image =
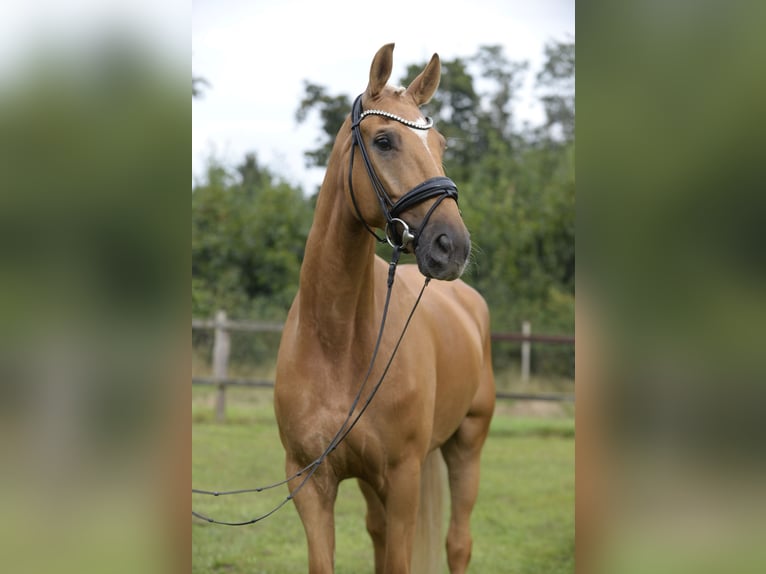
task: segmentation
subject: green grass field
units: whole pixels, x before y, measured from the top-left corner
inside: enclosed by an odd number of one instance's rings
[[[472,519],[474,546],[469,572],[481,573],[524,574],[568,574],[574,572],[574,422],[569,407],[542,418],[532,417],[505,401],[499,403],[483,455],[480,494]],[[213,391],[193,388],[193,458],[192,483],[195,488],[218,490],[245,488],[275,482],[283,478],[283,453],[271,405],[270,389],[231,389],[227,401],[227,423],[213,423]],[[307,561],[303,528],[295,510],[290,503],[265,521],[240,528],[215,525],[192,519],[192,573],[271,574],[306,573]],[[354,481],[342,482],[336,506],[336,573],[341,574],[373,573],[372,548],[364,526],[364,502]],[[285,486],[266,493],[219,497],[193,495],[193,509],[218,519],[242,522],[267,511],[287,495]]]

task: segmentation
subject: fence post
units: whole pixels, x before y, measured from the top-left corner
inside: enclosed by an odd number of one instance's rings
[[[531,341],[526,340],[522,342],[521,349],[521,378],[523,382],[528,382],[530,374]],[[529,321],[524,321],[522,324],[522,333],[525,337],[531,335],[531,325]]]
[[[223,422],[225,419],[225,398],[226,386],[224,381],[227,377],[227,366],[230,348],[230,343],[229,334],[225,327],[225,323],[227,318],[225,311],[221,310],[216,312],[215,321],[214,342],[213,349],[213,376],[218,389],[216,401],[216,422]]]

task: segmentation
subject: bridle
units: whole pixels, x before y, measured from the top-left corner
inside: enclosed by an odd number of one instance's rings
[[[354,101],[351,117],[352,142],[349,165],[348,183],[352,202],[358,217],[368,231],[380,242],[387,242],[395,249],[407,250],[410,244],[416,248],[420,236],[433,212],[443,200],[449,197],[457,202],[458,198],[457,186],[451,179],[441,176],[431,178],[417,185],[396,201],[393,201],[376,173],[371,161],[362,136],[360,125],[364,118],[373,115],[382,116],[414,129],[427,130],[433,126],[432,118],[427,117],[424,122],[412,122],[392,113],[376,109],[362,110],[362,93]],[[368,175],[386,220],[385,237],[381,237],[371,228],[362,215],[357,202],[353,186],[353,166],[356,146],[359,148]],[[419,227],[411,231],[409,225],[400,217],[402,213],[423,202],[434,197],[438,198],[428,210]],[[397,225],[401,227],[401,232],[395,237]]]

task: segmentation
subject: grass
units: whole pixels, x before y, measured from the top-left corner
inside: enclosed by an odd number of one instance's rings
[[[574,572],[574,421],[568,412],[560,411],[553,417],[541,418],[513,415],[515,406],[500,402],[484,452],[480,493],[472,521],[474,548],[469,571],[479,573],[528,574],[569,574]],[[193,388],[193,456],[192,483],[195,488],[219,490],[258,486],[283,478],[283,453],[272,409],[269,389],[232,389],[227,394],[227,423],[213,423],[213,390]],[[262,523],[241,527],[220,526],[192,520],[192,573],[273,574],[305,573],[307,569],[306,547],[302,524],[290,503]],[[336,573],[341,574],[373,573],[372,548],[364,526],[364,502],[354,481],[342,482],[336,507]],[[285,486],[266,493],[221,497],[193,496],[194,510],[225,520],[247,520],[270,509],[287,495]]]

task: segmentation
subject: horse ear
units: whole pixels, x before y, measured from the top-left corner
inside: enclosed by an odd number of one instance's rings
[[[439,54],[434,53],[430,61],[423,71],[415,78],[407,88],[406,93],[412,96],[418,106],[425,104],[431,99],[439,85],[441,70]]]
[[[378,50],[373,60],[370,71],[369,83],[366,91],[369,97],[376,97],[383,89],[387,83],[392,71],[394,43],[390,43],[385,45]]]

